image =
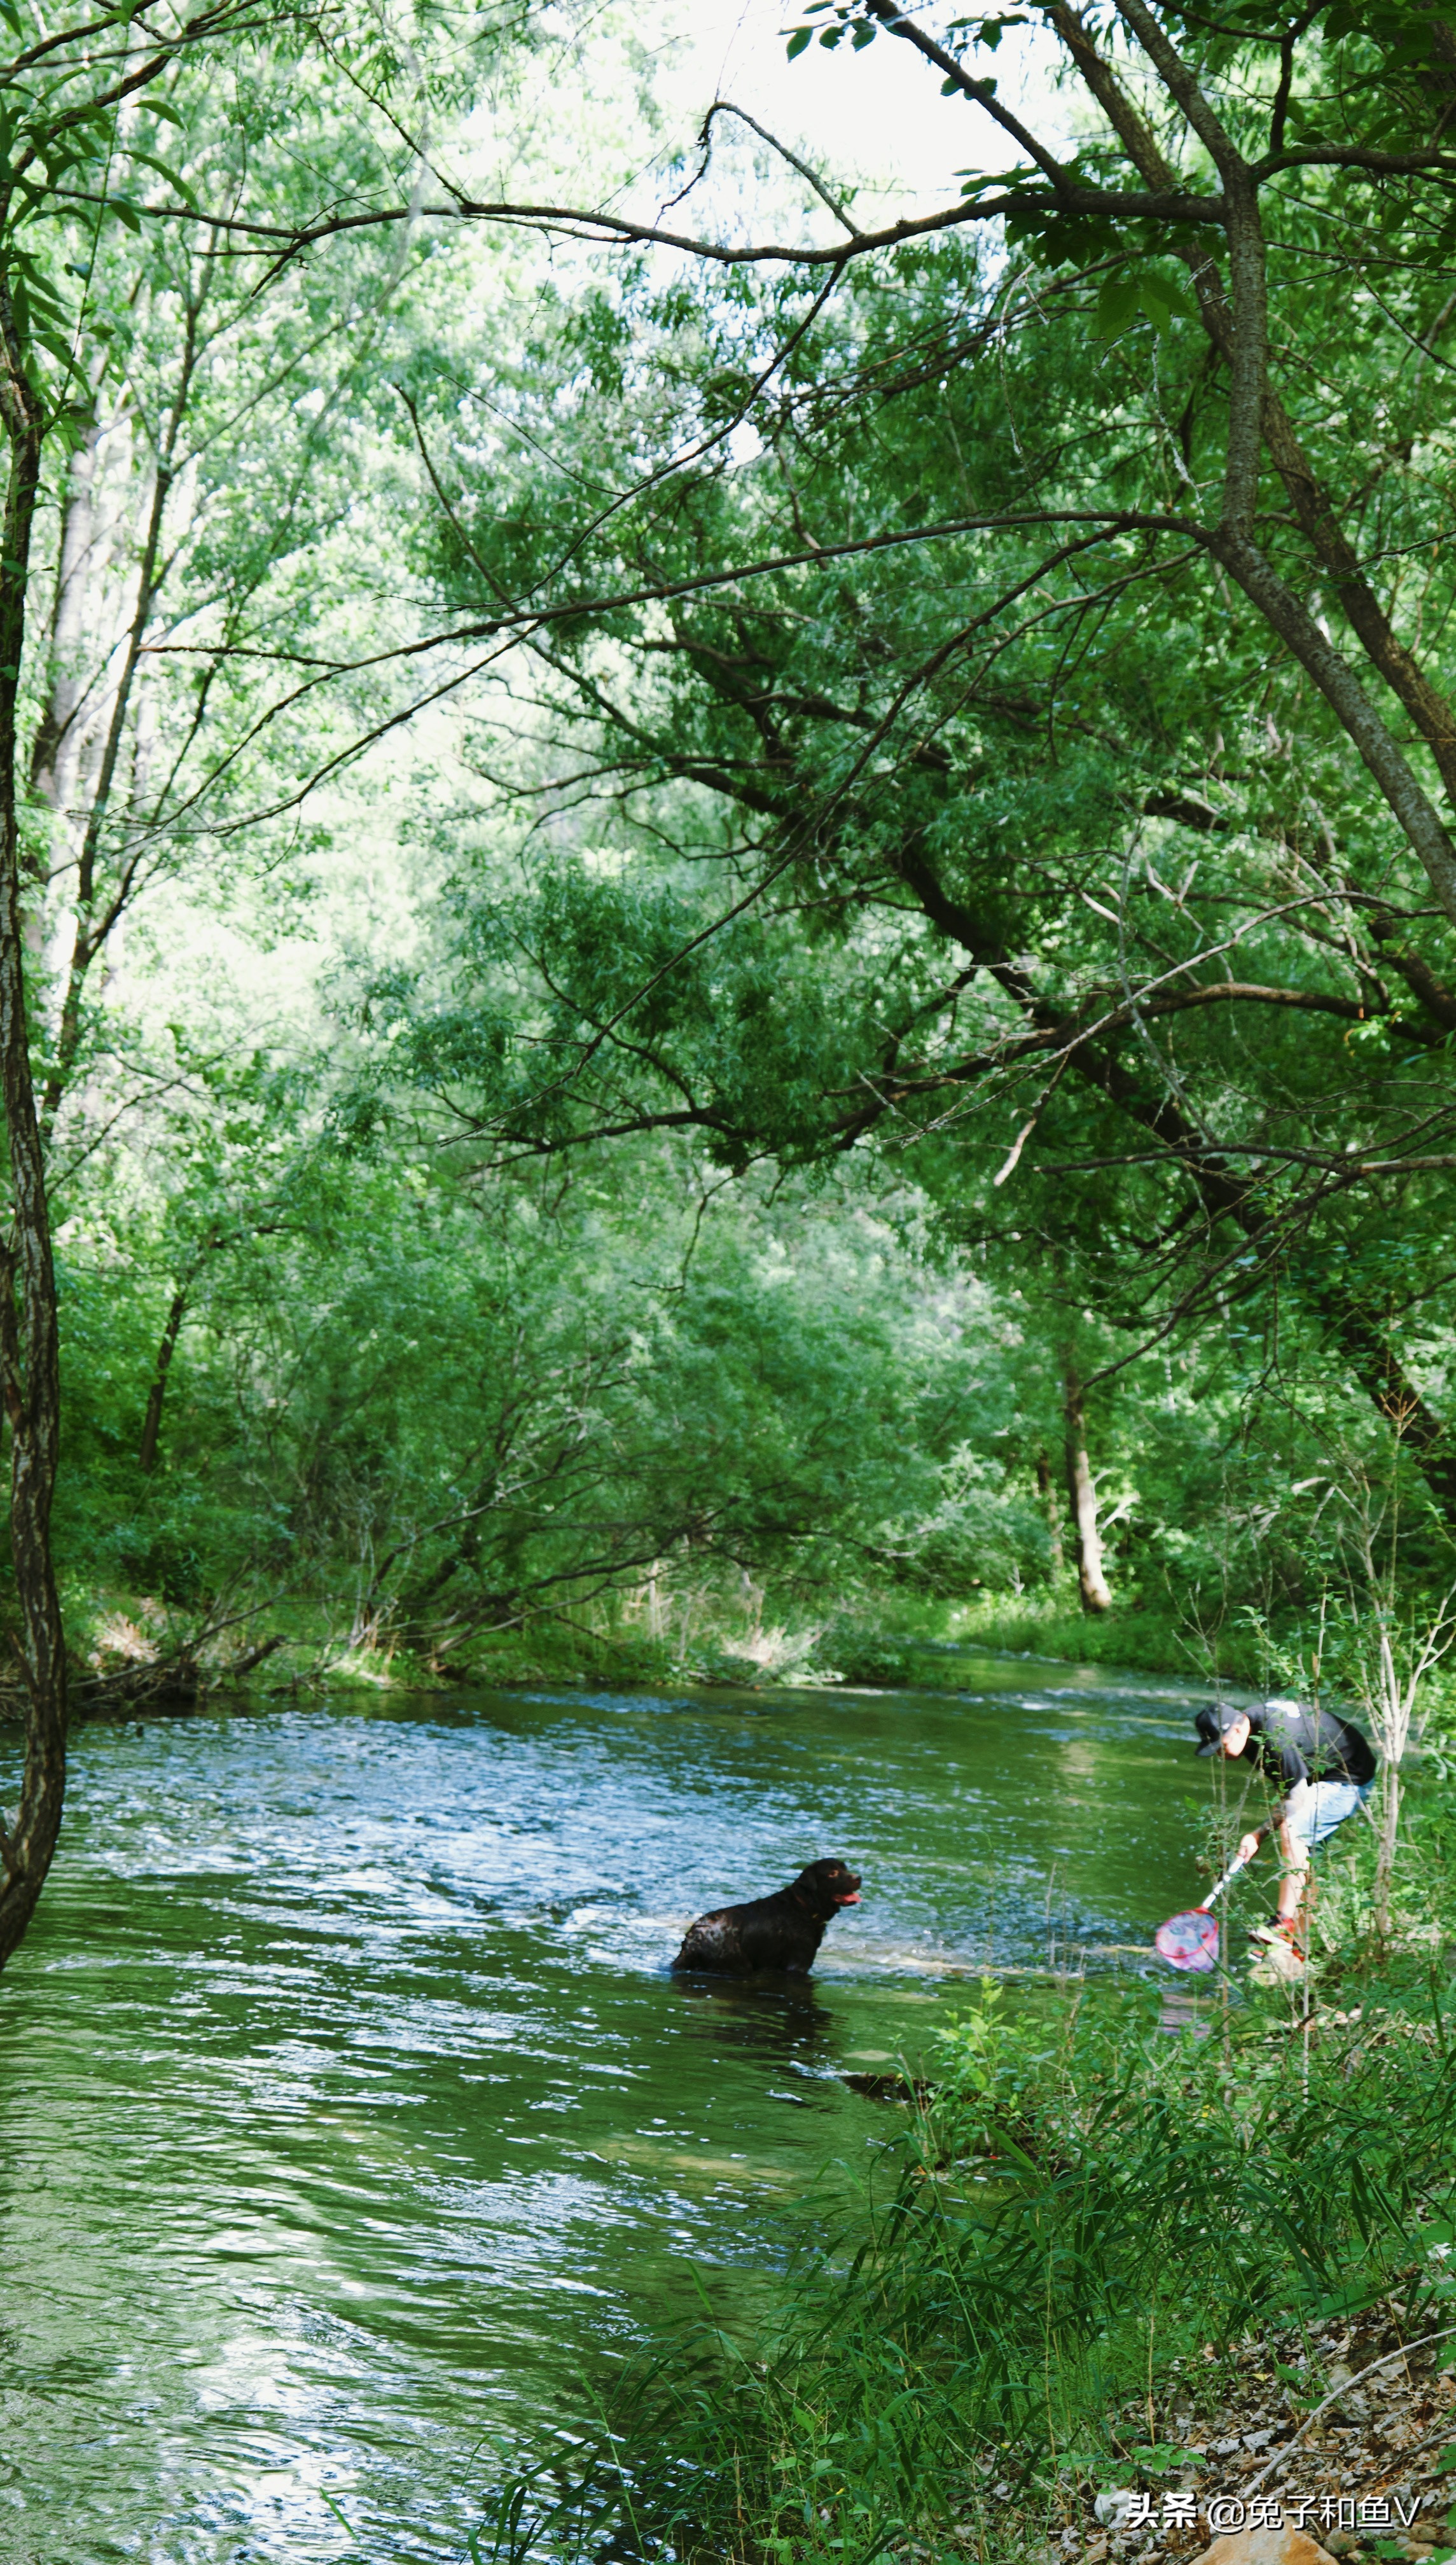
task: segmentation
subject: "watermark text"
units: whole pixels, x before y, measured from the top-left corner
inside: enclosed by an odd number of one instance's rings
[[[1329,2494],[1291,2497],[1201,2496],[1192,2492],[1168,2491],[1159,2497],[1143,2492],[1132,2493],[1118,2525],[1123,2528],[1195,2529],[1204,2515],[1213,2536],[1251,2529],[1409,2530],[1421,2505],[1417,2495],[1403,2501],[1399,2495],[1359,2497]]]

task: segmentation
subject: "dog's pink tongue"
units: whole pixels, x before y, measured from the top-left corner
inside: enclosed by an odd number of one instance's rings
[[[857,1890],[841,1896],[837,1902],[844,1904],[860,1903],[860,1895]]]

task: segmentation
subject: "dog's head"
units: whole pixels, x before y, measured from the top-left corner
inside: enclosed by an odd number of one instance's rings
[[[828,1917],[841,1907],[859,1902],[860,1877],[849,1869],[842,1859],[826,1858],[807,1865],[793,1885],[813,1905],[815,1912]]]

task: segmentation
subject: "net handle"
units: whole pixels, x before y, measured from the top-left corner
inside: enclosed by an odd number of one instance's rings
[[[1202,1904],[1190,1911],[1197,1913],[1208,1913],[1220,1895],[1247,1866],[1247,1862],[1241,1857],[1237,1857],[1218,1881]]]

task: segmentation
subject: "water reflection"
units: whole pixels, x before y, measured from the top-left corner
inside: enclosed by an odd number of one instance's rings
[[[833,2056],[837,2014],[812,1984],[710,1983],[699,1981],[679,1981],[684,2005],[691,2007],[689,2036],[770,2063],[792,2062],[809,2072]]]
[[[475,2520],[468,2453],[485,2437],[570,2408],[582,2380],[675,2310],[748,2321],[790,2246],[786,2210],[870,2162],[886,2118],[839,2079],[870,2061],[922,2063],[927,2036],[985,1965],[1035,1972],[1137,1949],[1187,1893],[1207,1777],[1188,1751],[1188,1695],[1061,1669],[967,1662],[962,1697],[488,1695],[82,1731],[61,1856],[30,1943],[0,1982],[0,2388],[10,2429],[0,2469],[0,2560],[34,2560],[64,2518],[68,2556],[288,2565],[351,2552],[327,2493],[377,2565],[458,2555]],[[773,1888],[828,1850],[864,1873],[863,1902],[831,1925],[813,1982],[744,1986],[672,1979],[667,1968],[692,1914]],[[0,1800],[11,1793],[16,1744],[0,1734]]]

